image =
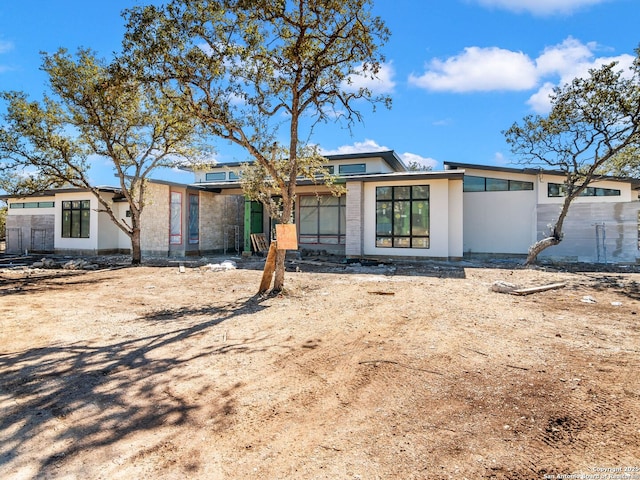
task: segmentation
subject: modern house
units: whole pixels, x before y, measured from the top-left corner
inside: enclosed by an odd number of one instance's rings
[[[468,256],[526,255],[530,245],[545,235],[549,225],[558,214],[562,200],[563,178],[558,172],[497,167],[447,162],[443,171],[409,171],[393,151],[327,156],[327,169],[338,176],[347,193],[336,198],[324,184],[301,180],[297,188],[295,215],[299,248],[309,250],[322,250],[349,257],[458,259]],[[250,233],[264,233],[269,239],[272,226],[260,203],[245,200],[240,184],[242,164],[219,164],[205,171],[194,171],[194,182],[190,185],[159,181],[151,181],[143,218],[142,245],[143,255],[179,256],[229,252],[251,251]],[[4,196],[10,207],[7,222],[7,252],[52,251],[59,253],[104,253],[129,251],[129,240],[98,208],[98,201],[87,191],[67,188],[24,198]],[[638,183],[628,179],[607,178],[593,184],[572,206],[565,225],[565,237],[562,243],[543,252],[544,257],[573,261],[635,263],[638,256]],[[113,202],[122,218],[127,217],[127,206],[116,189],[104,187],[99,193]]]

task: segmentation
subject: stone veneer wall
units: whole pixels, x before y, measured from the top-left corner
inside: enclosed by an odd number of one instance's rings
[[[224,195],[208,192],[200,192],[200,254],[224,252],[226,233],[228,241],[228,252],[235,252],[235,241],[233,237],[235,230],[233,226],[237,225],[239,229],[239,246],[242,251],[243,233],[244,197],[237,195]]]
[[[345,254],[348,256],[362,256],[362,238],[363,204],[363,182],[347,182],[346,210],[346,237]]]
[[[170,186],[149,182],[146,186],[145,206],[141,218],[142,229],[141,234],[141,248],[143,255],[168,255],[169,247],[169,216]]]

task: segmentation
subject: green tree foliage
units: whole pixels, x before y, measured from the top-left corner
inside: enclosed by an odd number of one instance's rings
[[[22,92],[4,92],[0,94],[7,104],[7,111],[4,117],[5,123],[0,129],[0,170],[3,174],[5,188],[15,193],[27,193],[64,185],[90,189],[100,202],[100,211],[106,212],[117,226],[131,238],[132,264],[139,264],[141,260],[140,232],[147,180],[156,168],[175,166],[193,156],[197,130],[193,121],[150,85],[136,81],[116,63],[110,65],[96,58],[90,50],[80,49],[75,57],[62,48],[53,55],[45,55],[42,68],[48,74],[51,93],[41,101],[30,101]],[[128,203],[131,215],[128,219],[119,218],[112,202],[100,195],[88,172],[91,160],[99,157],[110,160],[122,194]]]
[[[606,175],[637,172],[638,159],[636,155],[640,144],[640,48],[630,72],[620,71],[615,62],[590,71],[588,78],[576,78],[571,83],[556,89],[551,97],[552,109],[547,116],[527,116],[521,124],[516,123],[504,133],[514,153],[521,156],[526,165],[564,172],[564,185],[566,194],[558,216],[548,235],[531,246],[525,264],[533,264],[542,250],[561,243],[563,224],[571,204],[590,184]]]
[[[382,20],[371,14],[371,0],[174,0],[163,7],[148,6],[132,9],[125,13],[128,23],[125,45],[129,62],[139,68],[146,79],[158,82],[165,87],[170,98],[202,123],[209,133],[243,147],[258,169],[251,179],[266,178],[281,196],[281,221],[288,224],[292,219],[297,177],[311,170],[317,155],[301,154],[317,122],[342,120],[348,126],[362,119],[359,109],[361,102],[391,104],[387,97],[374,95],[370,89],[357,85],[355,80],[376,77],[384,59],[379,50],[390,35]],[[273,290],[280,291],[284,284],[284,252],[278,252]]]

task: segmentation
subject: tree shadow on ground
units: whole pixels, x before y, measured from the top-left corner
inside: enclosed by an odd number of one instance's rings
[[[201,407],[178,393],[168,391],[164,374],[171,373],[172,382],[179,384],[181,380],[187,380],[186,374],[178,368],[199,357],[263,351],[265,337],[254,337],[195,349],[179,348],[177,344],[198,335],[231,318],[256,313],[265,308],[260,297],[252,297],[232,304],[216,307],[155,312],[142,319],[143,322],[162,322],[165,331],[106,344],[92,345],[90,341],[55,345],[0,354],[0,408],[4,412],[0,421],[0,470],[21,455],[35,457],[40,470],[36,476],[46,475],[51,466],[69,460],[76,452],[112,444],[138,431],[148,431],[161,426],[181,425],[188,421],[190,412]],[[224,417],[228,413],[233,388],[222,393],[217,416]],[[48,449],[36,452],[30,451],[29,442],[34,437],[47,439]]]

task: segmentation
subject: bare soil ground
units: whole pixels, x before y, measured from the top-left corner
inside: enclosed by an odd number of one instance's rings
[[[360,266],[301,262],[290,264],[284,295],[256,297],[262,272],[260,260],[238,262],[238,270],[213,271],[188,263],[181,274],[178,263],[74,272],[0,266],[0,477],[11,479],[49,478],[54,479],[455,479],[640,478],[640,273],[601,270],[525,269],[509,264],[431,263]],[[520,297],[489,291],[497,279],[528,287],[565,282],[566,287]]]

